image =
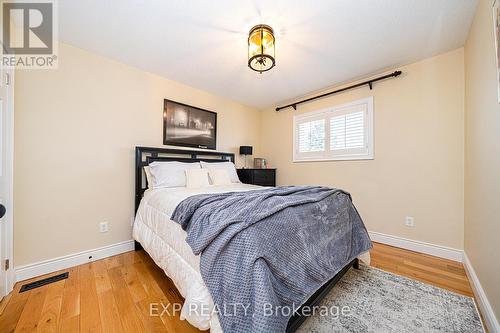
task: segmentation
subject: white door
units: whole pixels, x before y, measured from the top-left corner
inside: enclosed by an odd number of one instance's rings
[[[0,61],[0,162],[0,263],[0,299],[11,291],[14,283],[14,276],[12,267],[13,241],[13,216],[12,212],[13,208],[13,127],[13,71],[3,68]],[[1,45],[0,51],[3,51]]]

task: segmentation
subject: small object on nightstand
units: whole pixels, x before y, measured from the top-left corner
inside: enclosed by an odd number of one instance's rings
[[[239,178],[241,182],[248,184],[263,186],[272,186],[272,187],[276,186],[276,169],[237,169],[237,173]]]
[[[266,159],[262,158],[254,158],[254,168],[257,169],[267,169],[267,163]]]
[[[240,146],[240,150],[239,151],[240,155],[245,155],[245,164],[244,168],[248,167],[247,166],[247,155],[252,155],[253,151],[253,147],[251,146]]]

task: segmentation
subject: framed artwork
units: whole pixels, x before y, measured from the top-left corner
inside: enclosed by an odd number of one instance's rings
[[[165,99],[164,101],[163,120],[163,145],[169,145],[182,146],[209,149],[216,149],[217,113],[181,103]]]
[[[493,5],[493,14],[494,32],[495,44],[497,71],[497,81],[498,99],[499,104],[500,102],[500,48],[499,50],[500,42],[500,0],[494,0]]]

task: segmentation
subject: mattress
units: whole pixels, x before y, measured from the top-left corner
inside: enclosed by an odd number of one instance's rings
[[[172,221],[170,217],[178,204],[187,197],[198,194],[255,190],[263,187],[239,183],[229,185],[223,186],[212,186],[195,189],[183,187],[147,190],[144,195],[136,215],[133,230],[133,238],[142,244],[144,249],[156,263],[174,283],[180,293],[185,299],[180,315],[181,319],[186,320],[192,325],[201,330],[211,329],[212,333],[222,332],[216,313],[212,315],[214,306],[210,293],[202,279],[200,271],[200,255],[194,255],[190,247],[185,240],[187,235],[177,222]],[[369,253],[361,255],[360,259],[369,264]]]
[[[179,224],[169,219],[175,208],[181,201],[190,196],[198,194],[255,190],[263,187],[246,184],[236,183],[231,185],[219,186],[212,186],[194,189],[184,187],[147,190],[144,195],[136,215],[133,230],[133,238],[139,242],[154,261],[174,283],[181,294],[186,299],[181,311],[181,319],[187,320],[190,324],[202,330],[210,329],[214,332],[221,331],[216,314],[212,316],[213,302],[209,292],[203,281],[199,270],[200,264],[200,256],[195,256],[186,241],[186,233]],[[198,311],[192,309],[204,309]]]

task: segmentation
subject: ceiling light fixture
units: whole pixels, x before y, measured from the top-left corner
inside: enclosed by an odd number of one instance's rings
[[[253,27],[249,32],[248,43],[248,66],[253,70],[261,73],[269,70],[275,66],[275,42],[274,31],[270,26],[261,24]]]

